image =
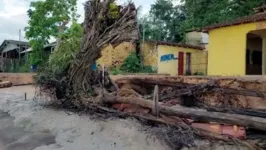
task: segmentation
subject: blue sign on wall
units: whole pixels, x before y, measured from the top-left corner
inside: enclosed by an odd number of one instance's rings
[[[169,54],[165,55],[162,55],[160,59],[161,63],[162,62],[173,60],[177,60],[178,58],[173,55],[175,54]]]

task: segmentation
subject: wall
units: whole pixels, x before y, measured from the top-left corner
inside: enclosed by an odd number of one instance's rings
[[[200,45],[198,44],[202,43],[202,36],[201,32],[191,31],[193,32],[190,32],[186,33],[186,37],[185,35],[186,39],[186,44],[196,45]]]
[[[207,52],[205,51],[187,48],[178,47],[174,46],[158,45],[158,73],[163,74],[178,75],[178,53],[180,52],[184,52],[184,73],[186,73],[186,53],[189,52],[191,53],[191,70],[192,74],[201,72],[205,74],[207,73]],[[161,61],[161,57],[169,54],[173,54],[174,58],[168,61]]]
[[[244,24],[240,25],[221,28],[211,30],[209,33],[208,58],[208,75],[225,75],[229,76],[234,75],[245,75],[245,71],[246,67],[245,65],[246,51],[246,36],[249,31],[257,29],[256,28],[256,23],[250,23],[248,24]]]
[[[108,45],[107,47],[102,50],[102,56],[97,62],[98,64],[103,65],[103,64],[107,67],[120,67],[131,52],[134,52],[136,49],[135,44],[133,44],[130,42],[123,42],[114,48],[112,45]]]
[[[0,73],[0,80],[4,81],[8,81],[12,82],[13,85],[21,85],[34,84],[34,82],[33,78],[35,74],[33,73]]]
[[[158,57],[157,46],[155,43],[149,42],[145,42],[141,44],[141,56],[142,62],[144,66],[150,66],[157,70],[158,61]]]
[[[205,33],[201,32],[194,31],[186,33],[186,44],[195,45],[205,46],[208,45],[209,39],[209,35]]]

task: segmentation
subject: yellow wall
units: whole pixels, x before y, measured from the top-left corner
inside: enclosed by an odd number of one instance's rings
[[[207,74],[206,73],[207,69],[207,52],[205,51],[187,48],[178,47],[174,46],[158,45],[158,73],[163,74],[178,75],[178,60],[173,60],[162,62],[161,61],[161,56],[170,54],[174,54],[175,57],[178,58],[178,53],[180,52],[184,52],[184,75],[186,72],[186,54],[187,52],[191,53],[191,70],[192,74],[197,73],[195,72]]]
[[[103,65],[103,64],[107,67],[120,67],[131,52],[134,52],[136,50],[135,45],[130,42],[124,42],[114,48],[112,45],[108,45],[107,47],[102,50],[102,56],[97,62],[98,64]]]
[[[141,54],[142,62],[144,66],[150,66],[156,69],[157,69],[158,62],[158,58],[157,45],[155,43],[149,42],[144,42],[144,45],[142,42],[141,48],[141,52],[140,52]]]
[[[246,73],[246,43],[247,33],[251,31],[256,29],[256,23],[248,23],[250,24],[245,24],[220,28],[209,31],[209,35],[208,58],[208,75],[225,75],[229,76],[236,75],[245,75]]]

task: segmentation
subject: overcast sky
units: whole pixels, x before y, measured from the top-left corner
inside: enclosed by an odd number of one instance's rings
[[[23,29],[27,26],[28,18],[26,13],[29,8],[30,1],[33,1],[31,0],[0,0],[0,44],[1,44],[3,40],[8,39],[18,40],[19,38],[19,29],[25,30]],[[142,6],[142,13],[144,14],[148,12],[150,8],[150,5],[156,1],[154,0],[133,0],[137,6]],[[79,19],[82,20],[84,15],[83,4],[86,0],[78,0],[78,12],[82,17]],[[25,40],[24,37],[25,32],[22,32],[22,40]],[[127,0],[118,0],[119,3],[123,3]]]

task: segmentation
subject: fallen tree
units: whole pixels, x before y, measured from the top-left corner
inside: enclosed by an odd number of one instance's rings
[[[243,115],[231,114],[215,112],[210,112],[202,110],[190,108],[181,107],[176,107],[174,108],[158,104],[158,109],[160,113],[163,113],[170,116],[176,116],[182,118],[189,118],[195,120],[199,120],[202,122],[216,122],[224,124],[225,123],[235,125],[239,125],[243,126],[260,130],[266,131],[266,119],[257,117],[252,117]],[[151,101],[140,98],[134,98],[116,97],[112,97],[110,94],[103,99],[105,103],[112,103],[110,104],[123,103],[137,105],[146,108],[153,109],[155,104]]]
[[[172,107],[166,106],[158,102],[163,99],[171,99],[186,96],[194,96],[194,98],[200,97],[202,93],[221,90],[226,93],[235,94],[263,96],[249,90],[241,93],[234,89],[227,89],[219,86],[215,80],[205,83],[197,84],[191,84],[185,83],[181,80],[173,80],[170,76],[154,78],[133,78],[129,79],[129,83],[136,84],[131,86],[129,93],[119,94],[120,84],[124,81],[113,82],[109,76],[108,72],[104,69],[93,70],[92,67],[97,60],[101,55],[101,50],[109,44],[117,45],[122,42],[130,40],[133,41],[138,38],[138,34],[136,20],[136,15],[137,11],[133,3],[123,6],[117,6],[114,0],[90,0],[85,3],[85,20],[83,24],[84,34],[81,43],[81,49],[75,53],[70,61],[66,63],[68,67],[60,72],[52,72],[46,67],[37,75],[37,86],[41,87],[42,92],[48,93],[52,97],[56,99],[55,104],[62,108],[81,111],[86,110],[93,112],[110,113],[109,107],[113,104],[132,104],[138,107],[142,107],[153,112],[154,117],[145,117],[143,114],[137,115],[133,113],[128,113],[127,116],[131,116],[169,125],[177,127],[181,126],[184,128],[193,128],[188,124],[172,124],[164,120],[157,118],[162,114],[169,116],[175,116],[175,119],[189,118],[200,122],[215,122],[225,124],[239,125],[250,128],[266,131],[266,120],[262,118],[243,115],[207,111],[190,108],[180,107]],[[213,137],[220,140],[229,141],[230,138],[214,135],[208,132],[201,131],[197,135],[202,136]],[[158,86],[175,88],[173,93],[159,95]],[[152,94],[149,88],[156,86],[157,92],[150,99],[154,98],[154,101],[144,99],[145,94]],[[132,92],[134,96],[130,95]]]
[[[36,84],[41,87],[46,93],[50,93],[52,96],[56,95],[57,99],[64,104],[64,107],[71,106],[79,107],[82,103],[80,99],[83,97],[95,97],[94,89],[100,87],[104,87],[114,84],[110,79],[108,73],[104,70],[93,70],[93,66],[101,56],[101,50],[110,44],[118,45],[120,43],[124,41],[135,41],[138,37],[137,22],[136,20],[137,10],[132,2],[124,6],[118,6],[114,0],[88,0],[85,4],[85,20],[83,24],[83,30],[84,34],[81,43],[81,49],[76,53],[71,55],[73,56],[71,60],[67,62],[66,69],[60,72],[54,72],[48,67],[50,66],[42,68],[37,76]]]

